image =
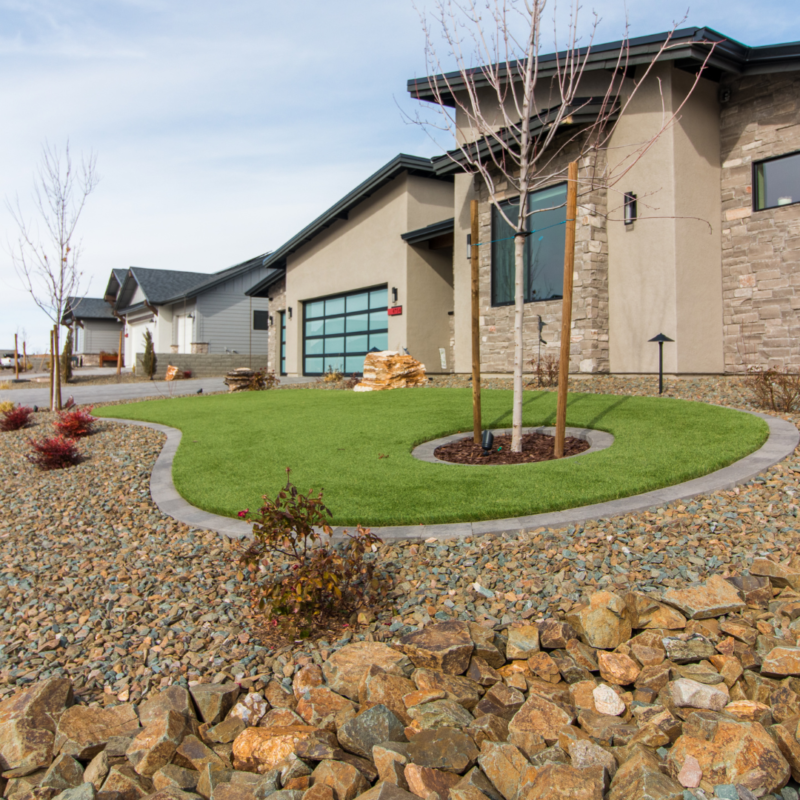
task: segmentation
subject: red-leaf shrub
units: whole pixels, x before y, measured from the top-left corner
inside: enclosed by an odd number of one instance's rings
[[[90,435],[93,431],[94,424],[97,420],[91,414],[92,406],[87,409],[77,409],[59,413],[58,418],[55,422],[54,426],[59,435],[71,438],[76,438]]]
[[[60,469],[75,465],[79,462],[80,456],[76,444],[72,439],[60,435],[36,441],[30,438],[29,443],[35,452],[27,456],[28,460],[41,469],[46,470]]]
[[[2,413],[2,417],[0,417],[0,429],[4,431],[12,431],[21,429],[29,426],[30,422],[30,417],[33,411],[30,407],[24,406],[18,406]]]

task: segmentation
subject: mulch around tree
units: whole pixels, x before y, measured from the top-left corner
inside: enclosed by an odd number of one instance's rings
[[[554,437],[539,433],[523,434],[521,453],[511,452],[511,435],[499,435],[494,437],[492,449],[486,455],[481,445],[475,444],[471,436],[438,447],[434,452],[435,458],[452,463],[475,465],[505,465],[540,462],[554,459]],[[565,437],[564,456],[572,456],[584,452],[590,448],[590,444],[585,440],[574,437]]]

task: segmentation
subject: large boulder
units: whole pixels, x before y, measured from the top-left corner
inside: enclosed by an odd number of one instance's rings
[[[323,666],[323,672],[328,685],[331,690],[352,700],[358,701],[360,684],[366,672],[374,665],[379,667],[387,673],[407,677],[413,672],[413,666],[408,657],[384,644],[371,642],[356,642],[344,646],[330,657]],[[273,707],[278,704],[268,697]]]
[[[239,735],[233,743],[232,753],[234,769],[260,773],[263,774],[276,767],[286,759],[294,756],[299,742],[313,738],[319,738],[335,746],[336,738],[332,733],[312,726],[301,726],[266,728],[248,728]]]
[[[698,620],[707,619],[721,616],[745,608],[745,604],[736,588],[721,576],[715,575],[708,579],[705,583],[683,589],[669,589],[662,597],[664,602],[676,608],[688,618]]]
[[[408,634],[401,638],[400,642],[406,654],[416,667],[437,670],[453,675],[463,675],[468,669],[474,648],[469,629],[466,623],[459,621],[449,621],[428,626],[419,631]]]
[[[784,786],[790,777],[790,767],[778,746],[761,724],[736,720],[725,715],[707,712],[691,715],[684,724],[683,733],[675,742],[667,757],[667,764],[670,775],[676,780],[688,756],[693,756],[698,762],[702,771],[701,788],[711,792],[717,784],[741,784],[752,791],[757,789],[772,793]]]
[[[139,719],[135,707],[130,702],[104,708],[74,705],[67,709],[60,718],[54,744],[55,751],[73,756],[81,760],[89,760],[102,750],[112,737],[135,735],[140,731]]]

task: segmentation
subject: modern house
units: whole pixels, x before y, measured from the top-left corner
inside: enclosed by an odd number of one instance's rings
[[[69,297],[60,323],[73,330],[73,353],[79,360],[80,366],[96,366],[100,364],[100,353],[118,353],[120,333],[123,329],[123,324],[115,315],[111,306],[103,298]]]
[[[263,260],[270,274],[246,292],[255,302],[268,300],[273,334],[270,344],[270,368],[283,375],[320,375],[331,369],[349,374],[362,372],[365,354],[372,349],[406,349],[435,372],[452,370],[453,278],[453,175],[437,175],[430,159],[400,154]]]
[[[636,81],[642,81],[600,160],[613,169],[642,142],[654,136],[663,120],[684,103],[675,122],[628,172],[618,192],[639,199],[639,214],[624,221],[617,198],[602,189],[580,198],[577,223],[570,367],[575,372],[647,373],[657,370],[658,348],[648,341],[660,332],[676,341],[664,349],[666,371],[684,374],[742,372],[752,365],[800,366],[800,42],[751,48],[704,27],[675,31],[668,50],[660,52],[666,33],[629,40],[624,76],[614,70],[621,42],[592,47],[582,79],[586,98],[603,97],[612,79],[621,80],[623,103]],[[433,173],[454,178],[453,306],[455,370],[470,370],[470,277],[467,246],[472,198],[480,202],[480,241],[494,244],[480,247],[480,315],[483,371],[500,373],[512,371],[513,291],[509,278],[513,241],[506,238],[508,229],[480,181],[460,169],[456,152],[433,160]],[[564,151],[560,163],[548,164],[553,183],[531,198],[531,210],[550,209],[528,219],[538,236],[528,238],[524,335],[527,355],[537,350],[540,335],[556,353],[560,337],[562,280],[564,207],[554,209],[565,189],[566,165],[577,154]],[[408,82],[409,94],[423,102],[434,102],[437,88],[454,107],[459,90],[457,76],[433,75]],[[592,122],[592,103],[586,100],[566,120],[562,135],[574,139],[576,129]],[[546,95],[555,70],[565,67],[563,53],[539,58],[538,75]],[[462,124],[457,135],[470,142],[473,132]],[[516,198],[509,191],[498,199],[513,204]],[[545,108],[534,124],[547,124]],[[646,67],[656,59],[652,72],[643,80]],[[689,93],[698,72],[701,76],[693,93]]]
[[[576,143],[547,168],[553,180],[530,198],[529,228],[538,235],[528,237],[523,334],[526,359],[539,352],[559,353],[563,282],[566,167],[577,157],[584,188],[590,167],[613,170],[676,111],[676,119],[628,172],[612,198],[603,186],[581,193],[577,219],[570,368],[573,372],[649,373],[657,370],[659,348],[648,341],[661,332],[675,341],[664,348],[666,372],[681,374],[738,373],[754,365],[800,366],[800,43],[749,48],[705,27],[675,31],[665,51],[666,33],[627,41],[624,72],[616,69],[621,42],[593,46],[587,58],[576,108],[556,135],[556,147],[597,120],[599,103],[613,80],[620,85],[619,109],[639,83],[606,148],[591,165]],[[250,298],[271,301],[270,368],[288,375],[318,375],[330,369],[357,373],[372,348],[407,349],[432,372],[471,371],[470,201],[479,200],[481,360],[484,373],[506,374],[513,370],[513,244],[508,227],[479,179],[464,171],[457,151],[432,159],[399,155],[264,260],[269,274],[246,291]],[[409,93],[422,102],[434,102],[438,90],[454,108],[461,90],[456,75],[432,75],[408,82]],[[545,98],[553,75],[564,66],[564,53],[540,56],[537,70]],[[474,141],[474,135],[456,112],[459,140]],[[506,208],[514,207],[515,197],[509,189],[495,199]],[[534,125],[548,125],[548,108],[541,107]],[[620,207],[623,194],[629,198],[627,220]]]
[[[268,253],[212,274],[132,267],[124,271],[112,271],[104,298],[125,323],[125,363],[133,365],[144,352],[144,333],[149,330],[153,338],[159,377],[170,363],[199,375],[211,373],[217,374],[235,366],[265,366],[268,338],[268,301],[244,295],[252,286],[269,278],[275,271],[265,266]]]

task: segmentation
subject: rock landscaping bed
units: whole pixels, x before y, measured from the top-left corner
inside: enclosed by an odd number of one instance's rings
[[[485,452],[480,444],[475,444],[471,436],[438,447],[434,452],[435,457],[441,460],[459,464],[492,465],[534,463],[554,459],[554,437],[539,433],[523,434],[522,441],[522,452],[514,453],[511,449],[511,436],[506,434],[495,436],[491,449]],[[577,455],[589,449],[590,445],[588,441],[575,437],[565,437],[564,446],[564,456]]]
[[[800,779],[800,646],[800,557],[781,564],[762,558],[753,561],[749,577],[710,577],[703,585],[665,591],[660,601],[640,593],[595,592],[567,614],[500,628],[457,620],[434,623],[384,644],[367,641],[341,643],[295,660],[262,680],[263,689],[228,681],[169,686],[141,701],[103,705],[76,704],[70,680],[54,677],[22,689],[0,704],[0,754],[5,796],[11,800],[156,800],[410,800],[591,800],[798,797],[790,781]]]
[[[236,560],[240,545],[162,516],[149,499],[149,473],[164,437],[153,431],[107,423],[80,444],[86,460],[72,469],[40,474],[24,458],[26,436],[49,432],[50,415],[37,414],[35,429],[0,435],[0,698],[0,757],[8,796],[52,797],[68,789],[75,799],[132,800],[163,790],[166,799],[180,790],[219,800],[259,800],[280,789],[274,800],[343,800],[373,792],[367,800],[413,800],[435,791],[442,800],[523,800],[527,798],[680,798],[768,796],[796,800],[798,699],[798,569],[773,566],[797,553],[800,458],[794,456],[745,486],[638,514],[559,530],[537,530],[453,541],[408,542],[382,546],[375,555],[388,596],[387,606],[353,621],[343,638],[265,647],[257,637],[263,621],[251,612]],[[675,383],[688,398],[747,407],[738,381],[699,380]],[[456,640],[454,661],[423,661],[425,646],[442,635],[441,622]],[[688,587],[711,579],[700,600],[724,590],[729,599],[704,620]],[[6,767],[29,735],[41,743],[42,765]],[[229,709],[247,697],[256,710],[239,724]],[[598,391],[624,393],[624,380],[597,378]],[[588,639],[596,619],[622,639]],[[220,698],[217,717],[186,692]],[[337,665],[353,660],[360,671],[339,683]],[[653,380],[630,379],[630,393],[653,392]],[[366,749],[401,736],[389,713],[399,720],[406,743]],[[342,730],[358,715],[352,727],[384,738],[379,742]],[[661,603],[673,591],[685,594],[675,607]],[[279,775],[264,765],[279,757]]]

